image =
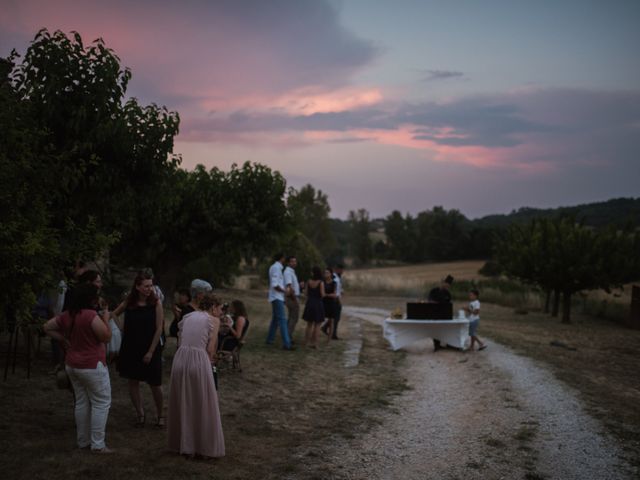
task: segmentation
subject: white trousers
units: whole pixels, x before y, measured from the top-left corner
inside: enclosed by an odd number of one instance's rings
[[[105,432],[111,401],[111,391],[109,374],[108,370],[102,362],[98,362],[96,369],[77,369],[67,365],[66,369],[75,393],[75,419],[77,430],[77,443],[79,448],[84,448],[90,445],[92,450],[97,450],[105,448]]]

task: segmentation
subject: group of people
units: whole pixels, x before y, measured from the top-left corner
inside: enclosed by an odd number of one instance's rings
[[[293,255],[286,257],[283,253],[279,253],[274,256],[273,263],[270,267],[268,277],[269,282],[268,299],[271,305],[272,315],[266,340],[266,344],[273,344],[278,328],[280,331],[284,350],[295,350],[293,335],[300,316],[300,301],[303,291],[306,301],[302,315],[302,319],[306,322],[305,338],[304,343],[308,348],[317,348],[321,330],[327,337],[327,341],[340,339],[337,334],[342,308],[342,274],[344,270],[344,265],[337,265],[335,269],[327,268],[323,271],[317,266],[312,267],[310,279],[305,282],[299,282],[296,274],[297,258]]]
[[[478,350],[483,350],[487,348],[486,344],[480,340],[477,334],[480,318],[480,309],[481,305],[479,299],[479,290],[474,288],[469,291],[469,301],[468,305],[464,307],[465,314],[469,321],[469,329],[470,345],[469,350],[474,351],[476,342],[478,345]],[[454,279],[451,275],[447,275],[442,281],[440,285],[430,290],[427,296],[427,302],[445,304],[452,303],[452,298],[450,288],[453,283]],[[433,339],[434,347],[434,352],[442,349],[441,343],[439,339]]]
[[[93,281],[79,282],[67,291],[66,306],[61,313],[47,321],[44,328],[46,333],[63,347],[65,354],[65,369],[73,389],[75,400],[74,412],[77,432],[77,446],[98,453],[111,453],[105,442],[106,425],[111,403],[111,388],[105,346],[112,336],[112,319],[123,334],[116,367],[121,377],[127,379],[130,398],[136,413],[135,426],[143,427],[147,421],[141,395],[140,382],[149,384],[155,407],[155,427],[167,427],[169,452],[208,457],[224,457],[225,447],[213,371],[219,343],[238,341],[249,322],[244,304],[240,300],[233,301],[227,313],[223,304],[212,292],[212,286],[204,280],[194,280],[189,291],[180,291],[185,302],[176,307],[175,329],[170,332],[178,337],[178,346],[172,365],[169,390],[167,416],[164,416],[164,396],[162,388],[162,347],[164,339],[164,311],[158,287],[153,284],[151,271],[141,271],[136,275],[131,289],[124,301],[111,312],[100,296],[101,280],[98,273],[84,276],[93,277]]]

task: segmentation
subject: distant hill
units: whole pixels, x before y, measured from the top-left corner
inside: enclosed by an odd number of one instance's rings
[[[526,223],[535,218],[546,217],[555,217],[561,215],[573,215],[578,220],[589,226],[600,227],[608,225],[622,226],[627,225],[640,226],[640,198],[618,198],[600,202],[546,209],[541,209],[526,207],[515,210],[508,214],[496,215],[490,215],[471,221],[475,226],[483,228],[500,227],[505,227],[512,223]]]

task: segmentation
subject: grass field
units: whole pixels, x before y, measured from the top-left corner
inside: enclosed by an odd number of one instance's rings
[[[71,393],[55,389],[48,362],[47,341],[34,366],[31,380],[26,379],[23,361],[0,387],[0,460],[4,478],[61,480],[80,475],[100,479],[130,477],[153,479],[193,478],[241,479],[294,477],[308,458],[317,456],[317,447],[341,437],[351,438],[355,426],[375,424],[379,408],[387,408],[392,398],[406,389],[402,370],[404,355],[388,351],[379,327],[363,322],[364,342],[358,367],[346,369],[341,362],[345,344],[339,341],[313,352],[302,348],[290,353],[264,343],[270,312],[263,290],[223,291],[224,299],[241,298],[248,304],[251,322],[247,345],[242,354],[243,373],[229,371],[220,373],[220,404],[228,456],[214,461],[191,461],[165,453],[166,433],[153,427],[151,417],[145,429],[134,429],[134,415],[124,382],[112,371],[113,400],[107,432],[107,443],[118,452],[108,459],[75,450]],[[640,332],[577,313],[574,325],[562,325],[559,320],[533,311],[526,315],[514,315],[514,309],[484,302],[480,336],[486,336],[546,365],[556,376],[578,392],[590,412],[620,440],[632,462],[640,466],[640,378],[637,374],[637,363],[640,356]],[[424,295],[426,288],[436,283],[448,273],[459,281],[480,279],[477,271],[483,262],[457,262],[445,264],[346,271],[347,303],[393,309]],[[175,342],[171,338],[165,350],[165,387],[168,383]],[[152,412],[149,392],[143,390],[147,411]],[[456,310],[466,300],[457,293],[454,297]],[[550,345],[553,340],[576,350]],[[328,471],[316,478],[329,478],[333,473]],[[0,335],[0,345],[6,345],[6,335]],[[303,331],[300,324],[297,339]]]
[[[61,479],[77,477],[101,479],[123,478],[150,479],[220,479],[279,478],[286,474],[294,475],[303,465],[305,456],[314,456],[317,446],[331,438],[351,436],[355,426],[375,422],[375,412],[389,404],[390,398],[404,389],[404,380],[398,372],[404,356],[389,352],[376,327],[364,325],[364,339],[359,366],[344,369],[342,353],[345,343],[335,342],[317,350],[298,349],[292,352],[282,351],[277,338],[275,347],[264,345],[271,310],[262,292],[223,292],[225,299],[242,298],[248,305],[251,323],[247,344],[242,353],[243,372],[225,371],[220,373],[219,397],[227,454],[224,458],[211,461],[192,461],[165,452],[166,432],[153,426],[154,416],[149,390],[142,389],[148,415],[146,428],[134,428],[134,411],[129,399],[125,381],[112,369],[112,403],[107,430],[107,444],[118,452],[110,456],[97,456],[74,448],[75,433],[71,392],[55,389],[53,376],[46,374],[50,368],[46,340],[34,367],[31,379],[27,380],[23,362],[19,361],[17,370],[0,387],[0,461],[3,479]],[[164,353],[164,384],[167,389],[175,341],[170,339]],[[304,325],[299,325],[298,341]],[[7,338],[0,335],[0,342],[5,343]]]
[[[423,296],[428,289],[437,284],[445,277],[450,274],[456,279],[470,281],[482,278],[478,271],[484,264],[484,261],[462,261],[455,262],[388,267],[365,269],[347,269],[344,274],[344,282],[347,289],[351,291],[391,292],[400,293],[411,296]]]

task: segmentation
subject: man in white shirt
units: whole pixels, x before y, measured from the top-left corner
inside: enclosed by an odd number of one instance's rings
[[[283,349],[288,350],[293,350],[289,334],[284,302],[285,298],[285,288],[283,270],[285,259],[284,254],[280,253],[274,256],[274,262],[269,269],[269,284],[268,299],[272,307],[272,317],[266,342],[268,344],[273,344],[277,329],[280,328],[283,344]]]
[[[297,258],[294,256],[288,256],[286,263],[287,265],[284,271],[285,297],[285,302],[288,312],[288,330],[289,336],[293,344],[293,334],[299,318],[300,308],[299,301],[300,291],[300,287],[295,270],[297,263]]]

